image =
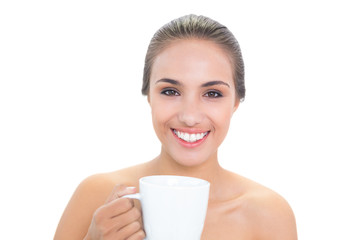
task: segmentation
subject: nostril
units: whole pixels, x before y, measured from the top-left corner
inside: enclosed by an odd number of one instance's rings
[[[202,119],[202,118],[198,113],[197,115],[193,114],[184,114],[184,113],[179,116],[179,121],[183,123],[187,126],[191,127],[201,123]]]
[[[191,127],[201,123],[203,118],[203,115],[199,112],[192,112],[186,111],[188,112],[183,112],[179,114],[179,121],[183,123],[187,126]]]

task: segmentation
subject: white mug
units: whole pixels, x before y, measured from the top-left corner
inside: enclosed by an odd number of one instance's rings
[[[142,208],[144,227],[146,234],[146,240],[200,240],[204,225],[207,209],[209,194],[210,183],[204,180],[197,178],[181,176],[161,175],[142,177],[139,181],[139,193],[122,196],[129,198],[134,198],[140,200]]]

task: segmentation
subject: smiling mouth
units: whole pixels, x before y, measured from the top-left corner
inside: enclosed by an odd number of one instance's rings
[[[173,132],[177,137],[186,142],[191,143],[197,142],[203,139],[208,135],[210,131],[205,132],[201,133],[189,133],[183,132],[173,129],[172,130]]]

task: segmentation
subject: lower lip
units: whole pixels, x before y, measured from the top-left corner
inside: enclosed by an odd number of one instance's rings
[[[172,132],[174,136],[181,145],[188,148],[194,148],[198,146],[203,143],[208,136],[209,136],[210,132],[208,132],[206,136],[205,136],[201,139],[197,141],[193,142],[189,142],[185,141],[177,136],[172,129],[171,132]]]

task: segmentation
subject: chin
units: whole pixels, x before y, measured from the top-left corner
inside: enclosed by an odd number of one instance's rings
[[[176,158],[178,157],[173,158],[176,163],[182,166],[187,167],[196,167],[200,165],[201,165],[207,161],[206,158],[198,156],[191,156],[185,157],[187,156],[183,156],[179,158]]]

